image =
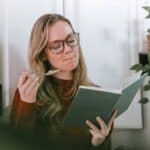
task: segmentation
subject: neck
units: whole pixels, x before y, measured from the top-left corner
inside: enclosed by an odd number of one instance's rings
[[[55,78],[67,80],[72,80],[73,78],[73,76],[72,72],[61,71],[53,75]]]

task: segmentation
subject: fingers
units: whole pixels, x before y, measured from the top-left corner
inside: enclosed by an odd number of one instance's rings
[[[89,129],[89,132],[92,134],[90,135],[94,135],[94,131],[91,129]]]
[[[110,119],[108,123],[108,125],[104,122],[102,118],[98,116],[97,118],[96,116],[96,121],[97,121],[100,127],[101,128],[99,128],[92,123],[91,121],[87,120],[86,123],[90,129],[89,130],[89,131],[92,136],[91,141],[92,145],[96,146],[102,143],[103,143],[106,138],[110,133],[110,131],[112,127],[113,122],[117,113],[117,111],[115,110]]]
[[[29,102],[31,103],[36,101],[36,97],[37,91],[39,87],[39,77],[33,73],[25,72],[23,72],[20,77],[19,79],[18,86],[18,87],[22,101]]]
[[[23,72],[20,77],[19,80],[18,85],[19,89],[20,87],[24,87],[24,89],[28,88],[32,82],[37,82],[38,81],[38,77],[33,73],[25,72]]]
[[[98,130],[98,129],[91,121],[87,120],[86,123],[88,127],[94,130]]]
[[[25,89],[23,89],[27,92],[25,93],[29,93],[35,91],[36,92],[39,86],[38,78],[36,78],[33,80],[34,79],[29,80],[29,81],[26,85]]]
[[[112,115],[108,123],[108,127],[111,129],[112,125],[117,114],[117,110],[115,110]]]
[[[25,82],[28,76],[28,73],[26,72],[22,72],[20,77],[19,80],[18,84],[18,88],[22,87],[22,86]]]
[[[107,126],[106,124],[101,117],[97,116],[96,119],[96,120],[98,123],[100,127],[101,128],[99,128],[92,123],[91,121],[87,120],[86,123],[90,129],[89,130],[89,131],[91,134],[96,133],[102,136],[107,136],[109,134],[111,127]]]
[[[37,76],[34,74],[30,74],[32,75],[29,75],[27,80],[26,81],[23,86],[25,91],[32,91],[37,84],[38,84],[38,80],[39,80]]]
[[[101,128],[99,128],[92,123],[91,121],[87,120],[86,123],[91,130],[89,130],[92,135],[92,131],[94,134],[95,132],[101,134],[103,136],[107,136],[108,135],[110,130],[105,123],[100,117],[96,117],[96,119],[100,127]]]
[[[22,86],[25,91],[27,90],[29,86],[33,83],[34,80],[29,76],[28,76],[26,81]]]
[[[108,127],[101,117],[97,116],[99,117],[96,117],[96,119],[100,126],[101,133],[103,136],[107,136],[109,133],[111,128]]]
[[[99,132],[94,131],[96,130],[89,129],[89,131],[93,137],[96,137],[100,139],[105,139],[105,135],[104,135]]]
[[[93,123],[88,120],[87,119],[86,123],[90,129],[89,130],[90,134],[92,135],[91,140],[92,145],[97,146],[102,143],[103,143],[106,138],[109,134],[110,131],[107,127],[105,123],[100,117],[96,117],[96,119],[100,126],[100,128],[97,128]]]
[[[96,119],[100,126],[100,128],[105,130],[106,128],[107,130],[107,125],[105,123],[102,119],[101,117],[97,116]]]

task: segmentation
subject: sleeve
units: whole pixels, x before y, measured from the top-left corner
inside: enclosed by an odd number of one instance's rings
[[[17,89],[15,93],[15,95],[12,103],[10,115],[10,124],[13,128],[21,130],[26,130],[35,128],[36,122],[36,118],[35,103],[29,103],[22,101],[20,97],[19,90]]]

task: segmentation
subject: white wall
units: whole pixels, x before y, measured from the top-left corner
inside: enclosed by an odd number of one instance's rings
[[[19,75],[23,70],[27,69],[27,60],[28,56],[27,55],[28,47],[28,43],[29,37],[33,24],[37,18],[45,13],[53,12],[52,11],[52,6],[51,1],[47,0],[43,1],[42,0],[36,1],[32,1],[28,0],[22,1],[18,0],[14,0],[12,1],[8,1],[8,23],[7,21],[8,27],[8,39],[9,59],[9,70],[10,92],[10,100],[12,99],[17,83]]]
[[[80,31],[81,35],[82,44],[85,56],[90,55],[92,58],[94,50],[97,49],[102,50],[96,57],[91,60],[87,61],[88,64],[94,71],[89,73],[94,75],[95,79],[99,79],[104,78],[102,74],[97,78],[94,68],[98,68],[99,64],[97,63],[95,58],[101,59],[105,59],[105,53],[107,53],[110,63],[106,64],[103,69],[107,69],[108,73],[111,69],[113,63],[116,62],[120,59],[122,63],[125,59],[125,68],[123,67],[128,73],[128,66],[138,62],[138,51],[145,51],[144,39],[145,29],[144,14],[147,14],[140,8],[148,2],[141,0],[121,0],[123,1],[117,0],[109,1],[105,0],[97,1],[99,0],[91,1],[81,0],[77,1],[69,0],[65,0],[65,15],[69,17],[75,25],[77,31]],[[142,106],[142,118],[139,122],[143,121],[143,128],[139,129],[115,129],[112,136],[112,140],[113,148],[122,145],[128,146],[132,150],[150,150],[150,141],[149,143],[150,135],[150,120],[149,116],[150,112],[150,103]],[[122,49],[122,51],[126,51],[120,55],[120,51],[114,48],[114,43],[110,41],[111,35],[109,34],[108,27],[113,25],[112,31],[115,33],[111,36],[119,36],[118,30],[122,31],[124,30],[120,30],[126,23],[124,19],[129,19],[129,24],[128,29],[124,32],[120,32],[120,39],[116,42],[122,42],[122,37],[125,33],[129,35],[128,43],[123,46],[128,49]],[[114,76],[114,71],[112,68],[112,73],[109,73],[117,80],[111,79],[107,83],[108,76],[103,80],[98,82],[105,86],[120,86],[121,82],[117,85],[113,84],[120,79],[116,79],[117,73]],[[138,114],[133,114],[134,108],[129,114],[132,120],[128,120],[128,114],[126,120],[119,120],[125,123],[131,126],[131,121],[138,120]],[[109,47],[113,49],[115,58],[112,62],[109,58],[113,55],[110,55],[110,51],[106,51]],[[120,26],[118,23],[118,28],[117,30],[115,22],[119,22],[116,17],[120,15],[124,16],[120,22]],[[100,33],[100,26],[104,24],[104,21],[108,21],[108,25],[103,26],[107,29]],[[106,44],[102,43],[102,39],[99,36],[103,34],[108,37]],[[116,10],[111,10],[118,2],[118,7],[115,8],[119,10],[117,16],[113,16]],[[99,42],[96,42],[95,37],[98,34],[94,32],[91,32],[97,30],[98,27],[99,38]],[[127,4],[129,7],[129,11],[125,15]],[[106,15],[107,17],[103,19],[102,15]],[[125,23],[122,27],[121,21]],[[150,93],[146,96],[150,97]],[[128,74],[124,74],[123,73],[124,77]],[[130,51],[126,56],[128,50]],[[105,2],[105,6],[103,5]]]
[[[70,18],[75,25],[76,29],[80,33],[81,45],[86,62],[90,79],[104,88],[108,88],[119,89],[124,87],[124,81],[132,75],[132,73],[129,69],[132,64],[137,62],[137,60],[139,45],[136,43],[139,43],[138,20],[136,12],[137,6],[136,0],[129,0],[125,1],[115,0],[111,1],[107,0],[97,0],[93,1],[79,0],[65,0],[65,15]],[[121,115],[115,122],[115,127],[120,128],[142,128],[141,104],[137,103],[141,93],[138,93],[128,111]],[[137,25],[134,24],[137,23]]]
[[[150,112],[150,102],[146,104],[142,104],[143,128],[139,130],[116,130],[113,132],[112,139],[113,146],[114,148],[120,145],[125,145],[131,148],[131,150],[150,150],[150,116],[149,118]],[[140,48],[139,51],[144,52],[146,51],[145,38],[146,30],[150,22],[147,22],[144,18],[147,14],[141,7],[145,5],[149,5],[150,7],[150,1],[144,0],[146,1],[140,0],[138,0],[138,6],[139,6],[137,11],[138,11],[137,13],[140,19],[139,30],[141,32],[139,32],[141,40],[140,39],[141,43],[138,43]],[[147,92],[143,91],[142,90],[142,95],[146,97],[150,98],[150,91]],[[146,83],[149,78],[148,78],[145,81]]]
[[[3,23],[2,25],[3,19],[3,6],[2,8],[3,4],[2,6],[2,0],[0,0],[0,83],[2,83],[2,46],[3,32]]]
[[[33,24],[37,18],[46,13],[52,13],[57,12],[62,13],[62,0],[59,0],[59,4],[57,0],[47,0],[43,1],[41,0],[37,1],[33,1],[27,0],[26,1],[14,0],[12,1],[6,0],[2,3],[1,7],[3,7],[2,11],[3,11],[1,18],[3,19],[2,24],[3,28],[2,29],[4,28],[3,33],[3,43],[3,64],[2,68],[3,72],[4,98],[4,107],[8,107],[9,106],[14,94],[15,88],[16,90],[18,78],[20,73],[28,67],[27,60],[27,53],[29,36],[32,28]]]

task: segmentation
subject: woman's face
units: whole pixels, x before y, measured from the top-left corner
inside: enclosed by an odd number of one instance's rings
[[[76,38],[76,35],[74,34],[72,29],[68,23],[64,21],[58,21],[53,25],[48,27],[48,42],[46,50],[45,48],[45,53],[48,60],[48,61],[53,68],[54,69],[58,69],[62,71],[69,72],[70,72],[76,68],[79,62],[79,46]]]

